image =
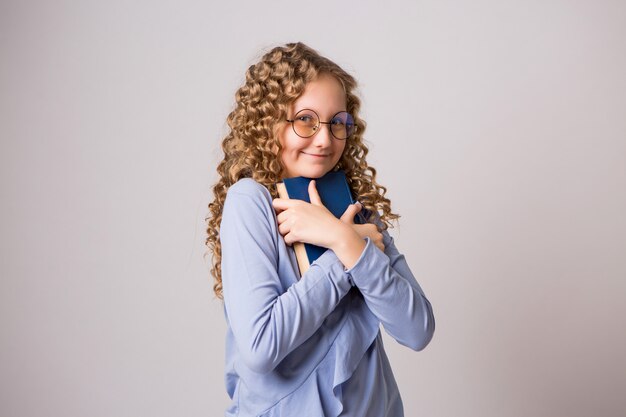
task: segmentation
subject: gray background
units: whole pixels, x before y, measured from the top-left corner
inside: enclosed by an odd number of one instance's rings
[[[227,117],[247,67],[271,46],[300,39],[342,65],[360,81],[371,162],[402,220],[392,234],[434,307],[437,327],[432,343],[418,354],[385,337],[386,346],[409,416],[622,416],[626,414],[626,279],[626,4],[622,1],[523,1],[313,2],[204,2],[202,1],[1,1],[0,6],[0,167],[1,173],[0,412],[1,416],[218,416],[228,404],[223,381],[225,326],[220,302],[214,298],[204,254],[204,223]]]

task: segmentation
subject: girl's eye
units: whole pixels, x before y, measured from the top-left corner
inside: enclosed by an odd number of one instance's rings
[[[302,115],[298,117],[297,120],[308,123],[312,121],[313,119],[314,118],[310,115]]]
[[[342,126],[346,123],[340,118],[333,118],[330,123],[334,126]]]

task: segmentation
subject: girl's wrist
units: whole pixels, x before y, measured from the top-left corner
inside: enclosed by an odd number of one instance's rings
[[[350,225],[340,221],[337,230],[337,234],[333,243],[330,247],[344,265],[346,269],[350,269],[359,259],[366,245],[365,241]]]

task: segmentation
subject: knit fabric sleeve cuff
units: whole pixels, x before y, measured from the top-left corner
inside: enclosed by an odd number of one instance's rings
[[[334,251],[328,249],[312,263],[311,266],[316,265],[320,266],[326,273],[329,276],[336,282],[336,285],[344,289],[349,290],[354,284],[349,274],[347,273],[343,264]]]
[[[359,286],[363,284],[381,271],[379,270],[389,263],[388,256],[378,248],[369,237],[365,237],[366,245],[362,253],[354,265],[344,272],[348,274],[353,285]]]
[[[332,249],[328,249],[318,258],[310,266],[317,265],[329,276],[335,281],[337,286],[347,290],[354,286],[351,275],[346,272],[346,269],[341,261]]]

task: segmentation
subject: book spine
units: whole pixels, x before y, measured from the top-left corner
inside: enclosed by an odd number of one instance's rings
[[[294,242],[293,247],[296,257],[300,274],[300,278],[307,272],[310,266],[310,262],[307,254],[305,244],[301,242]],[[277,191],[280,198],[286,199],[290,198],[284,183],[277,183]]]

